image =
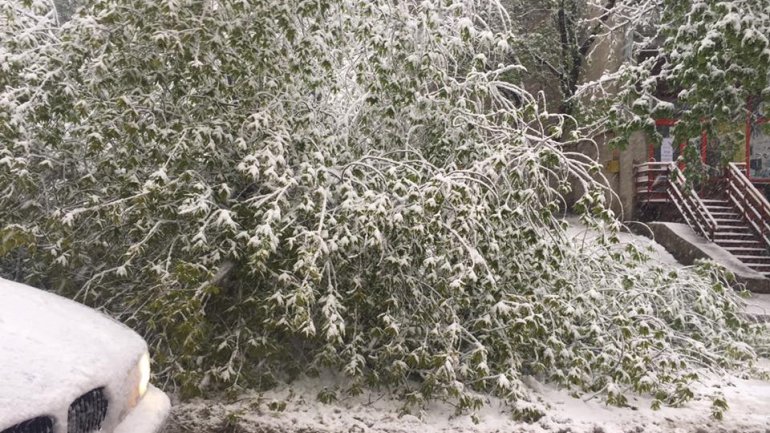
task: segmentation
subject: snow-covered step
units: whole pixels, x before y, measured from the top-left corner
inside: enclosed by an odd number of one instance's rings
[[[715,232],[714,236],[717,241],[722,240],[732,240],[732,239],[745,241],[748,240],[754,240],[754,236],[752,232],[728,231],[726,232]]]
[[[715,210],[717,209],[713,210],[709,210],[709,211],[712,215],[716,216],[718,215],[723,217],[733,219],[742,217],[738,213],[731,209],[721,210],[723,209]]]
[[[718,239],[714,242],[719,245],[727,248],[725,249],[731,250],[730,246],[731,247],[737,247],[757,249],[763,248],[761,244],[755,240],[751,239]]]
[[[721,216],[714,216],[714,221],[716,221],[717,225],[717,226],[728,225],[746,225],[746,223],[740,218],[733,218]]]
[[[715,220],[718,226],[730,226],[741,225],[741,226],[745,225],[744,221],[740,219],[733,219],[715,218]]]
[[[639,200],[645,203],[668,203],[671,201],[667,198],[640,198]]]
[[[753,238],[751,239],[718,239],[717,243],[723,242],[726,244],[733,246],[741,247],[760,248],[764,248],[764,245],[755,239]]]
[[[752,269],[761,273],[765,274],[770,273],[770,264],[766,264],[748,263],[747,266]]]
[[[731,233],[743,235],[749,235],[754,236],[754,232],[744,225],[735,225],[729,226],[718,227],[715,233],[724,234],[729,234]]]
[[[707,205],[706,204],[706,208],[711,212],[733,212],[734,208],[731,206],[708,205]]]
[[[744,220],[738,214],[717,212],[711,211],[711,215],[713,216],[715,220],[724,220],[736,222],[744,223]]]
[[[764,255],[741,255],[737,254],[735,255],[741,262],[748,263],[770,263],[770,256]]]
[[[720,224],[718,221],[716,231],[719,232],[734,232],[749,233],[753,235],[754,232],[744,224]]]
[[[728,251],[734,255],[761,255],[767,252],[765,248],[757,247],[728,246],[724,246],[723,248]]]
[[[708,206],[710,205],[723,206],[729,206],[730,202],[728,200],[716,199],[701,199],[702,202]]]
[[[718,231],[727,232],[742,232],[753,233],[753,231],[745,224],[735,224],[731,225],[722,227],[718,227]]]

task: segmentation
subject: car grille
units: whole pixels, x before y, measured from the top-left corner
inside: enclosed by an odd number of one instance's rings
[[[108,406],[108,401],[104,392],[104,388],[100,387],[90,391],[80,397],[71,404],[68,411],[68,433],[91,433],[99,431],[103,422],[106,417]],[[0,432],[1,433],[54,433],[54,422],[53,418],[45,416],[41,416],[22,422]]]
[[[100,428],[107,414],[108,402],[104,392],[104,388],[97,388],[81,396],[70,405],[68,413],[68,433],[88,433],[97,432]]]
[[[54,423],[52,418],[48,417],[38,417],[23,422],[4,430],[0,433],[53,433],[53,427]]]

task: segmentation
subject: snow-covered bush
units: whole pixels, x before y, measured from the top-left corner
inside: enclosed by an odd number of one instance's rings
[[[527,397],[522,375],[537,375],[578,390],[602,394],[621,405],[628,390],[653,393],[660,404],[677,404],[693,396],[688,386],[699,368],[730,367],[753,359],[753,332],[718,272],[704,268],[676,273],[641,267],[640,252],[608,248],[615,224],[604,206],[602,186],[592,179],[595,163],[562,147],[584,139],[574,132],[572,142],[558,142],[565,127],[576,130],[567,117],[548,114],[545,102],[510,81],[525,71],[511,63],[509,17],[495,0],[401,2],[276,0],[259,2],[106,0],[93,2],[60,28],[32,25],[28,43],[16,43],[19,21],[32,12],[13,0],[0,29],[0,50],[7,71],[0,80],[0,261],[4,275],[56,290],[112,313],[144,333],[152,347],[159,374],[190,394],[209,388],[265,387],[293,375],[331,368],[351,377],[353,394],[367,386],[389,386],[414,405],[435,398],[454,400],[462,411],[482,404],[478,391],[489,391],[515,400]],[[566,236],[561,195],[577,182],[586,193],[577,205],[594,225],[609,224],[607,239],[580,246]]]

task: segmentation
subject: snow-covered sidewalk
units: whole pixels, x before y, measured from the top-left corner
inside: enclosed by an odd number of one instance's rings
[[[746,304],[746,311],[758,319],[766,322],[770,322],[770,294],[751,294],[751,296],[745,300]]]
[[[322,390],[339,384],[331,379],[305,379],[263,394],[246,395],[233,402],[201,400],[176,405],[167,433],[193,431],[202,433],[225,432],[302,432],[306,433],[357,432],[426,433],[450,432],[585,433],[692,433],[721,432],[766,433],[770,425],[770,382],[729,377],[701,385],[703,395],[718,390],[724,394],[730,407],[721,422],[710,418],[710,401],[706,398],[694,400],[681,408],[663,408],[654,412],[649,406],[651,400],[643,397],[629,398],[629,407],[607,407],[600,399],[587,397],[573,398],[565,391],[530,381],[533,393],[549,414],[532,424],[512,420],[509,407],[499,400],[490,398],[486,407],[480,410],[478,425],[467,415],[454,416],[454,408],[448,404],[432,403],[419,413],[400,415],[401,403],[384,392],[368,392],[356,397],[344,397],[331,404],[319,403],[316,397]]]

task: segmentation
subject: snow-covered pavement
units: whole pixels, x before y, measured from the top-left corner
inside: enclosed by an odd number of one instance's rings
[[[315,397],[325,387],[332,387],[341,383],[330,378],[301,380],[267,393],[244,395],[235,401],[199,400],[177,405],[167,433],[198,432],[202,433],[239,432],[302,432],[307,433],[360,432],[421,433],[456,432],[490,433],[503,432],[530,433],[686,433],[726,432],[766,433],[770,427],[770,382],[730,377],[722,380],[708,381],[700,387],[704,394],[717,390],[723,393],[731,407],[721,422],[710,419],[710,400],[697,398],[682,408],[663,408],[657,411],[649,408],[650,398],[629,398],[629,407],[607,407],[600,398],[572,397],[565,391],[530,380],[532,391],[548,414],[537,422],[530,424],[512,420],[509,406],[499,400],[490,398],[486,407],[479,411],[476,425],[468,415],[454,416],[454,408],[449,404],[433,403],[418,413],[400,414],[401,403],[384,392],[365,393],[357,397],[343,397],[331,404],[321,404]],[[283,410],[276,409],[285,403]]]
[[[767,322],[770,322],[770,294],[751,294],[751,296],[745,300],[747,305],[745,310],[760,320]]]

